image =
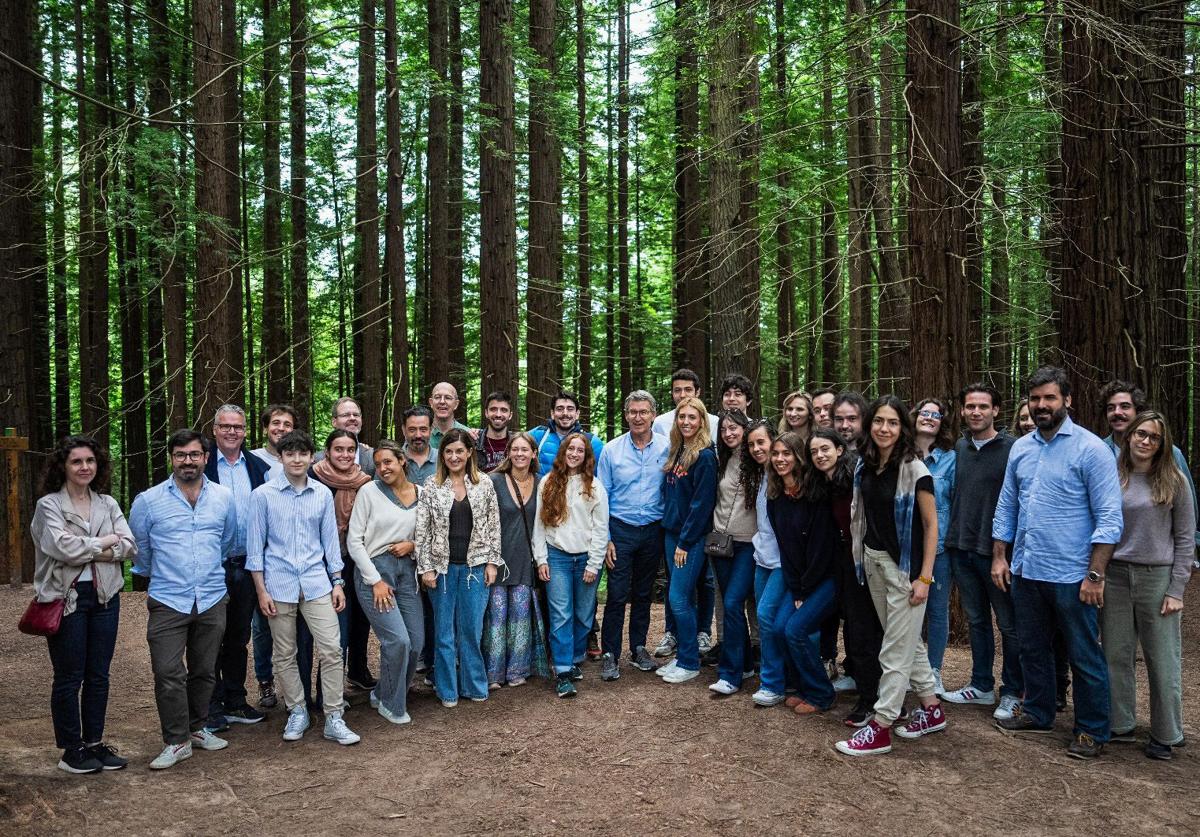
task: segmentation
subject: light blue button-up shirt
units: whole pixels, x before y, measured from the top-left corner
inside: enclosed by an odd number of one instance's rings
[[[132,506],[129,521],[139,550],[131,572],[149,578],[148,596],[180,613],[204,612],[220,602],[227,592],[223,560],[233,552],[238,525],[235,498],[229,488],[215,483],[202,476],[201,492],[193,508],[171,477],[137,496]]]
[[[1197,499],[1197,493],[1193,477],[1183,452],[1176,446],[1172,446],[1173,457],[1177,467],[1181,470],[1189,486],[1192,496],[1194,509],[1200,509],[1200,503]],[[1120,448],[1111,434],[1103,439],[1104,443],[1109,447],[1115,457],[1119,458]],[[1200,547],[1200,515],[1197,515],[1197,530],[1195,534],[1195,544]]]
[[[1013,544],[1011,572],[1026,579],[1062,583],[1082,582],[1088,569],[1092,544],[1118,544],[1123,531],[1122,494],[1114,458],[1099,437],[1074,423],[1068,416],[1048,443],[1037,429],[1016,441],[1011,450],[993,524],[993,539]]]
[[[246,553],[246,531],[250,497],[252,489],[245,454],[239,451],[237,460],[231,465],[223,453],[217,450],[219,483],[233,491],[237,521],[237,530],[232,555],[243,557]]]
[[[301,599],[312,600],[331,593],[330,574],[343,569],[332,494],[326,486],[311,477],[303,489],[297,491],[284,475],[272,479],[252,492],[248,525],[246,570],[253,572],[263,572],[265,588],[274,600],[285,603],[298,603]]]
[[[924,462],[933,478],[938,532],[936,554],[944,553],[944,545],[949,526],[951,508],[956,484],[956,451],[932,447]]]
[[[652,431],[650,440],[643,449],[634,444],[630,433],[626,433],[605,444],[600,455],[596,472],[608,496],[609,515],[631,525],[640,526],[659,521],[663,515],[662,485],[665,474],[663,470],[671,446],[667,437]]]

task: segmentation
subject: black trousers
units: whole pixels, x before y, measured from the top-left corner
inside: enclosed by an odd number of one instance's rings
[[[350,558],[346,558],[346,567],[342,574],[347,581],[344,590],[347,602],[346,610],[349,616],[346,661],[347,678],[360,679],[368,673],[368,664],[367,651],[370,628],[370,623],[361,605],[357,594],[355,576],[357,569]]]
[[[245,570],[245,555],[225,559],[224,566],[228,597],[225,629],[216,661],[215,678],[210,705],[210,717],[218,716],[226,710],[238,709],[247,704],[246,680],[248,663],[247,647],[250,638],[253,613],[257,607],[257,594],[251,574]]]
[[[840,613],[844,621],[843,633],[847,660],[847,669],[856,682],[860,702],[872,706],[877,698],[881,669],[879,661],[883,632],[867,585],[859,583],[852,558],[847,554],[837,558],[836,569],[837,593]]]

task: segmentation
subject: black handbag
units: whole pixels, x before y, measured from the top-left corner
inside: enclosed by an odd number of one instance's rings
[[[718,558],[732,558],[734,554],[734,541],[730,533],[719,533],[714,531],[707,534],[704,543],[704,553],[708,556]],[[733,498],[734,505],[741,492],[740,483]],[[733,506],[726,523],[726,529],[732,520]]]

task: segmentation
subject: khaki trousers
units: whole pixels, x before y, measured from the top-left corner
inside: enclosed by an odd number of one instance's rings
[[[296,620],[297,613],[302,615],[313,637],[315,658],[320,661],[320,673],[325,713],[341,712],[343,708],[344,674],[338,618],[332,604],[331,593],[315,599],[293,603],[275,602],[277,615],[269,619],[273,645],[272,663],[280,695],[289,711],[305,704],[304,692],[297,663]]]
[[[873,604],[883,629],[883,637],[879,659],[881,672],[878,696],[874,709],[879,725],[890,726],[899,717],[909,685],[920,698],[934,695],[936,683],[928,658],[926,645],[921,636],[926,607],[925,603],[915,606],[910,604],[911,583],[887,552],[865,548],[864,569]]]

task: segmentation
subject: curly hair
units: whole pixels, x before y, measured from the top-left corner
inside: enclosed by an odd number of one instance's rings
[[[58,492],[66,482],[66,464],[72,451],[81,447],[90,448],[96,460],[96,472],[91,484],[92,489],[102,493],[108,489],[111,472],[111,461],[107,450],[93,437],[85,435],[71,435],[62,439],[47,460],[38,491],[39,497]]]
[[[538,513],[543,524],[548,527],[558,526],[565,522],[568,515],[566,489],[570,474],[566,459],[567,449],[576,438],[580,440],[584,449],[584,460],[580,468],[583,487],[582,494],[590,499],[592,497],[595,460],[594,453],[586,435],[575,431],[563,439],[559,447],[550,471],[544,479],[544,486]]]
[[[718,480],[723,476],[729,462],[733,457],[734,450],[725,444],[722,432],[724,423],[728,421],[742,427],[744,432],[750,425],[750,420],[743,411],[736,409],[722,410],[719,414],[717,446],[718,458]],[[743,447],[739,444],[739,450]]]
[[[757,419],[748,425],[742,441],[739,463],[739,482],[745,501],[747,509],[754,508],[767,466],[761,465],[755,461],[749,450],[749,443],[751,434],[761,429],[767,433],[769,442],[773,443],[776,437],[774,429],[767,419]]]

